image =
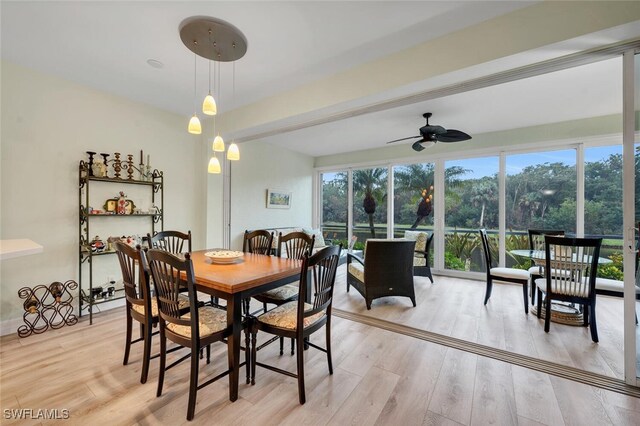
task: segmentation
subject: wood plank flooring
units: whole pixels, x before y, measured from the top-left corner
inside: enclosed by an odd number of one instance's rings
[[[199,391],[194,422],[186,422],[186,414],[189,367],[187,362],[167,372],[163,396],[155,398],[159,363],[152,359],[148,383],[139,384],[142,348],[140,344],[133,345],[129,366],[122,366],[124,342],[124,310],[120,308],[96,316],[92,327],[84,318],[79,324],[23,339],[8,335],[0,339],[0,403],[3,413],[2,424],[77,424],[144,425],[167,424],[284,425],[487,425],[640,424],[640,399],[608,391],[334,316],[332,330],[334,374],[328,375],[326,355],[311,348],[305,354],[307,403],[299,406],[296,380],[258,367],[255,386],[240,384],[239,399],[232,403],[228,400],[228,380],[224,379]],[[389,317],[394,309],[406,323],[445,330],[451,335],[493,343],[533,353],[558,354],[574,365],[581,362],[614,373],[619,367],[608,366],[613,354],[592,349],[576,357],[561,339],[548,338],[553,348],[542,351],[540,343],[531,343],[532,338],[545,337],[534,328],[541,327],[537,320],[523,314],[519,290],[497,285],[488,308],[474,309],[475,296],[482,297],[483,289],[456,287],[474,284],[436,276],[436,285],[415,282],[420,294],[417,308],[412,308],[409,301],[401,299],[376,302],[368,315]],[[65,421],[40,419],[21,421],[5,418],[5,408],[35,409],[69,409],[70,419]],[[225,370],[227,346],[218,343],[212,350],[212,364],[201,363],[201,379]],[[257,353],[260,360],[295,372],[295,357],[278,355],[278,346],[274,344]],[[357,293],[345,294],[343,282],[338,282],[336,300],[342,310],[350,304],[356,309],[365,304]],[[571,327],[577,341],[591,347],[588,331]],[[324,347],[324,333],[317,333],[311,340]],[[560,327],[553,324],[549,336],[560,335]],[[593,353],[601,356],[591,363],[584,360]],[[454,295],[451,305],[443,305],[450,293]],[[513,295],[517,309],[511,308],[509,300]],[[606,323],[605,314],[599,311],[599,319]],[[153,353],[159,351],[156,338]],[[600,340],[606,340],[603,327]]]
[[[597,322],[600,341],[596,344],[591,339],[588,327],[577,327],[552,323],[548,334],[543,331],[544,320],[524,311],[521,286],[498,283],[494,284],[492,296],[487,305],[483,305],[485,286],[484,282],[440,276],[436,276],[434,285],[425,277],[415,277],[417,307],[413,308],[408,298],[392,297],[374,300],[371,310],[367,310],[362,296],[354,290],[346,293],[346,267],[340,266],[335,289],[334,307],[344,311],[372,317],[513,352],[553,362],[620,379],[624,379],[623,348],[623,302],[621,298],[597,296]]]

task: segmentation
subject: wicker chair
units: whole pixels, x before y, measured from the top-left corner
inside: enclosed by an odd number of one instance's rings
[[[153,277],[159,309],[160,341],[160,366],[157,393],[158,398],[162,394],[165,371],[184,360],[190,357],[191,363],[187,420],[193,420],[195,410],[197,391],[203,387],[229,374],[229,369],[198,385],[199,359],[200,348],[207,348],[207,365],[210,361],[210,345],[215,342],[221,342],[229,336],[231,332],[227,324],[227,315],[225,311],[211,306],[203,306],[198,304],[194,281],[193,267],[189,253],[184,254],[185,260],[163,250],[152,249],[147,252],[147,257]],[[181,358],[170,365],[166,367],[167,339],[191,350],[190,356]],[[185,274],[190,304],[188,312],[180,309],[179,302],[180,274]],[[249,363],[245,360],[247,364],[247,382],[249,379]],[[247,346],[249,338],[247,333]]]
[[[484,301],[484,305],[486,305],[491,295],[494,280],[513,283],[522,285],[523,292],[524,306],[525,313],[528,313],[528,292],[529,272],[521,269],[500,267],[493,267],[492,256],[486,231],[485,229],[480,229],[479,232],[481,237],[486,267],[486,289]]]
[[[371,304],[374,299],[391,296],[404,296],[410,298],[415,308],[416,304],[413,275],[414,271],[414,261],[415,241],[395,239],[370,239],[366,241],[364,260],[351,253],[347,253],[347,293],[352,285],[365,299],[367,309],[371,310]]]
[[[299,296],[298,300],[288,302],[256,317],[252,325],[252,337],[251,342],[252,354],[251,358],[252,366],[251,383],[255,385],[255,373],[257,365],[298,379],[299,403],[304,404],[306,400],[304,378],[304,349],[305,345],[321,350],[327,354],[329,373],[333,374],[331,351],[331,320],[333,293],[337,268],[339,261],[341,246],[329,246],[319,251],[311,257],[304,257],[300,275]],[[297,343],[297,374],[266,364],[257,362],[257,350],[256,343],[258,330],[278,336],[295,339]],[[305,339],[324,326],[326,330],[326,348],[321,348]]]
[[[545,236],[545,254],[546,270],[554,269],[560,272],[553,274],[549,273],[535,281],[538,295],[538,318],[540,318],[543,299],[541,295],[545,294],[545,332],[549,332],[552,300],[557,300],[581,304],[583,308],[584,325],[590,324],[591,337],[594,342],[598,342],[596,319],[596,294],[595,287],[599,256],[602,238],[572,238]]]

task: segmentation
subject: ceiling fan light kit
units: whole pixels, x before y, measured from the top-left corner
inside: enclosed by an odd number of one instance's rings
[[[418,152],[432,146],[437,142],[443,142],[447,143],[463,141],[471,139],[471,136],[461,131],[453,129],[446,129],[442,126],[429,124],[429,119],[432,115],[432,113],[428,112],[423,114],[423,116],[426,120],[426,125],[419,129],[419,135],[393,140],[386,143],[388,144],[413,139],[420,139],[412,144],[412,149]]]

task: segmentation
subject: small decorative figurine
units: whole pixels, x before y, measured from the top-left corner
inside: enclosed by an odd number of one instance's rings
[[[93,176],[98,177],[106,177],[107,172],[107,168],[103,161],[99,159],[96,159],[93,164],[92,168],[92,172]]]
[[[126,207],[127,207],[127,203],[126,196],[124,192],[120,191],[118,201],[117,200],[116,212],[118,215],[122,215],[127,214]]]

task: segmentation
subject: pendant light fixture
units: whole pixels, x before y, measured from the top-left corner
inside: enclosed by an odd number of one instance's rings
[[[221,98],[220,93],[220,62],[233,62],[233,97],[235,97],[235,61],[243,57],[247,50],[247,40],[243,33],[237,28],[228,22],[215,18],[209,17],[196,16],[185,19],[181,24],[179,30],[181,39],[187,48],[194,52],[194,54],[209,59],[209,91],[202,104],[203,113],[214,117],[214,131],[215,137],[212,144],[213,154],[210,159],[208,166],[208,173],[221,173],[221,164],[215,153],[225,151],[225,143],[217,128],[216,117]],[[232,141],[227,151],[227,159],[233,161],[240,160],[239,147]],[[189,133],[201,134],[201,126],[196,111],[189,124]],[[214,89],[218,102],[214,98],[211,91],[211,61],[214,61]],[[196,88],[196,63],[194,63],[194,104],[197,97]]]
[[[188,127],[188,132],[192,134],[201,134],[202,130],[200,121],[197,115],[194,107],[194,114],[191,118]],[[196,87],[196,80],[197,60],[197,56],[194,50],[194,104],[195,102],[197,92]]]

